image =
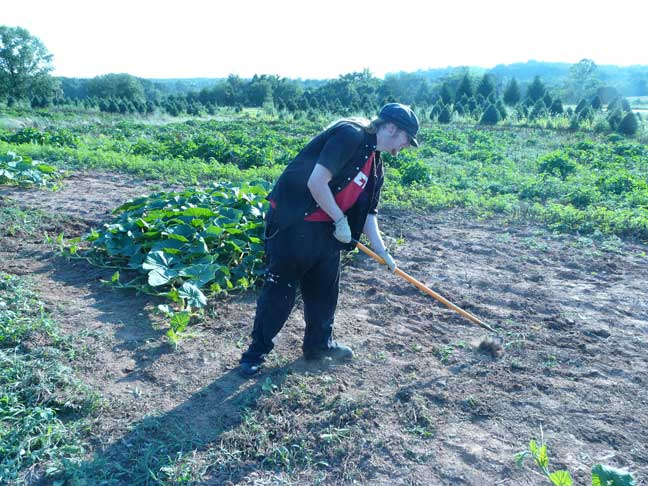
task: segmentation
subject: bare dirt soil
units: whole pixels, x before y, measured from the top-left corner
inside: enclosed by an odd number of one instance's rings
[[[76,336],[85,351],[76,366],[81,377],[103,395],[108,402],[92,429],[95,451],[87,462],[119,461],[153,422],[181,431],[200,451],[217,446],[238,423],[248,395],[281,375],[306,376],[336,382],[326,393],[366,404],[363,445],[329,468],[336,470],[355,464],[354,484],[388,485],[405,484],[481,485],[486,484],[548,484],[539,474],[515,466],[513,456],[541,433],[548,444],[552,469],[569,468],[577,484],[588,484],[591,465],[600,462],[632,471],[637,485],[648,485],[648,264],[648,244],[606,240],[598,242],[572,235],[554,235],[538,227],[496,219],[478,221],[458,210],[422,215],[398,211],[384,211],[380,221],[400,268],[498,329],[506,343],[504,354],[495,358],[474,348],[485,331],[441,305],[361,254],[345,260],[335,337],[354,348],[357,358],[345,365],[308,364],[300,358],[300,346],[303,327],[299,305],[287,323],[263,375],[247,381],[239,377],[235,367],[251,327],[255,305],[253,292],[217,301],[204,320],[193,327],[194,337],[183,341],[176,351],[167,344],[155,310],[158,300],[128,292],[112,290],[99,282],[113,272],[78,261],[66,261],[39,237],[7,236],[0,239],[0,271],[31,277],[53,316],[65,332]],[[0,188],[0,204],[18,204],[62,216],[49,232],[76,236],[109,220],[111,210],[128,199],[151,191],[147,184],[119,174],[83,173],[67,180],[59,192]],[[247,467],[225,477],[218,469],[207,470],[203,484],[279,484],[277,472],[248,461]],[[431,436],[425,440],[413,440],[410,424]],[[330,473],[321,483],[337,484],[342,475]],[[295,410],[295,424],[309,413]]]

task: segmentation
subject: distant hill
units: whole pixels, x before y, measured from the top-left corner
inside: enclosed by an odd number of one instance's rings
[[[235,97],[243,105],[260,106],[264,98],[271,94],[273,98],[291,99],[294,104],[307,91],[309,106],[314,92],[329,101],[336,99],[343,105],[350,103],[348,85],[353,85],[358,98],[363,98],[359,93],[370,93],[380,102],[390,96],[409,103],[432,99],[442,84],[448,81],[455,87],[466,72],[474,79],[479,78],[485,73],[493,74],[500,93],[508,81],[515,77],[523,92],[537,75],[551,92],[565,101],[576,102],[586,93],[590,97],[597,89],[608,88],[609,92],[631,97],[648,96],[648,65],[641,65],[625,67],[610,65],[594,66],[594,70],[586,72],[585,78],[574,75],[574,67],[584,63],[576,64],[544,62],[532,60],[524,63],[500,64],[492,68],[469,66],[454,66],[409,72],[388,73],[383,80],[376,79],[370,72],[350,73],[333,80],[289,79],[266,75],[245,79],[232,74],[226,78],[201,78],[143,79],[128,75],[108,75],[90,79],[58,77],[65,97],[84,100],[93,90],[88,87],[102,78],[114,77],[113,84],[121,78],[125,86],[140,92],[136,97],[151,101],[158,101],[171,96],[187,96],[202,100],[211,99],[217,104],[232,104]],[[113,86],[107,92],[123,90],[125,87]]]
[[[469,70],[472,75],[479,75],[486,72],[493,74],[501,83],[514,78],[523,85],[531,82],[535,76],[540,76],[546,85],[556,87],[561,86],[569,75],[573,64],[546,62],[531,60],[525,63],[500,64],[490,69],[481,67],[465,67],[459,66],[417,71],[417,75],[425,77],[431,81],[434,81],[449,75],[459,70]],[[614,87],[627,96],[643,96],[648,95],[648,65],[621,66],[611,65],[597,65],[599,78],[603,84]]]

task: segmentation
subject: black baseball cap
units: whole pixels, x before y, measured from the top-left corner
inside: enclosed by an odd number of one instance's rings
[[[419,128],[419,123],[416,116],[409,106],[398,103],[388,103],[379,111],[379,116],[382,120],[393,123],[408,134],[410,139],[410,144],[415,147],[419,146],[418,142],[415,138]]]

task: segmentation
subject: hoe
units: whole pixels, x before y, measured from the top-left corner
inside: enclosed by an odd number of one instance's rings
[[[422,291],[461,315],[466,318],[491,332],[497,334],[493,328],[469,312],[462,309],[446,299],[400,269],[396,268],[394,273],[406,280]],[[497,357],[503,352],[503,339],[499,336],[495,337],[487,337],[482,339],[479,344],[478,349]],[[372,258],[381,264],[385,264],[385,261],[378,255],[360,242],[354,241],[359,249]]]

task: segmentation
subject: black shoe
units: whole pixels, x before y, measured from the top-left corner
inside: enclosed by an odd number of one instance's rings
[[[305,352],[304,356],[306,360],[319,360],[328,358],[341,361],[346,360],[351,360],[354,354],[351,348],[347,346],[342,344],[336,343],[334,346],[326,350],[320,350],[313,352]]]
[[[262,365],[261,363],[241,362],[239,368],[239,372],[242,376],[247,378],[255,375],[261,371]]]

